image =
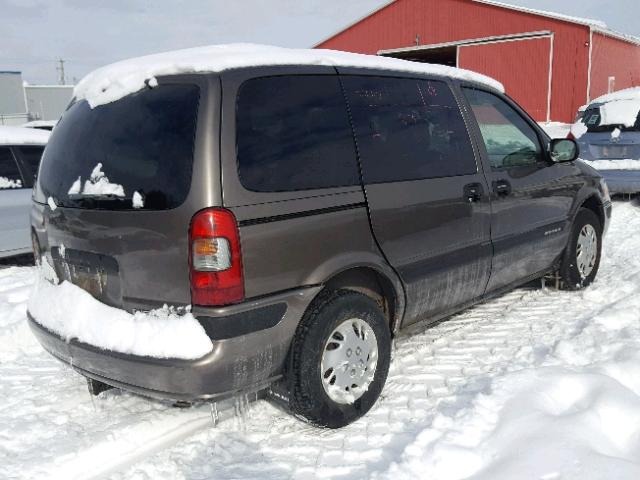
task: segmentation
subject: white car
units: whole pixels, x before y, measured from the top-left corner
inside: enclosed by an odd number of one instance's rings
[[[50,132],[43,130],[18,127],[0,126],[0,258],[8,257],[31,252],[30,215],[32,188],[44,148],[48,140]]]

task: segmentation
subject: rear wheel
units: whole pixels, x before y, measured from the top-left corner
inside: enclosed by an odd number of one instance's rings
[[[365,414],[374,404],[382,391],[388,372],[390,360],[390,333],[384,316],[377,303],[363,294],[346,290],[323,293],[305,315],[299,325],[293,342],[286,380],[289,393],[289,407],[294,413],[319,426],[337,428],[347,425]]]
[[[592,283],[596,276],[599,268],[602,244],[602,227],[599,219],[595,213],[590,210],[582,208],[577,215],[572,230],[568,245],[564,253],[559,273],[564,288],[570,290],[576,290],[587,286]]]

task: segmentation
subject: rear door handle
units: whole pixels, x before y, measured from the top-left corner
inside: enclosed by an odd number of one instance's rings
[[[472,203],[477,202],[481,200],[483,195],[483,186],[479,183],[472,183],[464,186],[464,197],[467,202]]]
[[[495,194],[500,197],[504,197],[509,196],[512,192],[511,185],[509,181],[502,179],[504,180],[498,180],[493,182],[493,189]]]

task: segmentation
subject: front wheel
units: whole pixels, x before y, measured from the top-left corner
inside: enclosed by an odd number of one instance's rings
[[[331,428],[340,428],[354,421],[369,411],[379,397],[387,377],[390,361],[390,332],[384,316],[376,302],[363,294],[346,290],[324,293],[317,299],[301,321],[293,342],[287,374],[287,384],[289,392],[289,407],[293,413],[316,425]]]
[[[600,220],[594,212],[582,207],[578,212],[574,223],[568,245],[565,250],[559,272],[563,287],[568,290],[576,290],[587,286],[592,283],[598,272],[601,257],[602,241],[602,228]]]

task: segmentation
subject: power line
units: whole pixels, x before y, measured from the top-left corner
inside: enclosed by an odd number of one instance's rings
[[[61,58],[58,61],[59,66],[56,67],[57,72],[58,70],[59,76],[59,84],[62,85],[66,85],[64,66],[65,61]]]

